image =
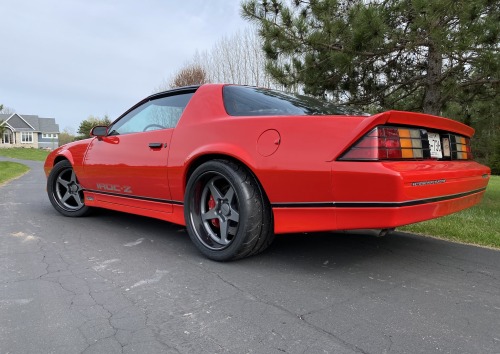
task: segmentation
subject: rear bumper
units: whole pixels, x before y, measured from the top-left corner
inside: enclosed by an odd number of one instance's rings
[[[338,229],[369,228],[391,228],[436,218],[457,212],[473,206],[480,202],[485,192],[485,188],[480,190],[458,195],[442,196],[440,200],[436,198],[425,200],[418,200],[401,203],[402,206],[389,206],[358,208],[339,208],[335,211]]]
[[[423,161],[409,162],[332,162],[332,188],[333,202],[289,203],[273,203],[276,233],[303,232],[373,228],[392,228],[448,215],[470,207],[480,202],[489,180],[490,169],[473,161]]]
[[[330,203],[323,206],[317,205],[313,207],[298,207],[287,206],[283,207],[275,205],[273,209],[275,222],[275,233],[308,232],[338,230],[367,229],[377,228],[379,229],[394,228],[451,214],[470,207],[479,203],[485,192],[484,188],[479,190],[461,194],[445,196],[423,200],[389,203]]]

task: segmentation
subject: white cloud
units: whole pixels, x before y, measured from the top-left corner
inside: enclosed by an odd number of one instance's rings
[[[62,1],[48,0],[38,1],[16,0],[1,4],[2,18],[0,25],[0,44],[3,49],[0,55],[0,102],[22,114],[36,114],[47,117],[55,117],[62,130],[66,126],[78,127],[79,122],[91,114],[98,115],[108,114],[114,118],[143,97],[149,95],[163,80],[167,79],[198,51],[208,49],[223,36],[232,34],[249,25],[239,17],[240,2],[231,0],[188,0],[182,1],[150,0],[138,1],[132,0],[116,1],[80,0]]]

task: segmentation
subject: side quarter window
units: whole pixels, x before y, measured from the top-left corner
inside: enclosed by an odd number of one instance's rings
[[[118,135],[142,132],[157,130],[162,129],[174,128],[177,124],[184,110],[194,93],[190,92],[151,99],[147,102],[137,107],[124,116],[111,126],[109,130],[111,135]]]

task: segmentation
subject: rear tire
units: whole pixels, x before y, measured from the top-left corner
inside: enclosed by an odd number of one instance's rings
[[[227,261],[245,257],[259,253],[269,246],[274,236],[273,231],[272,212],[268,202],[255,178],[245,167],[227,160],[212,160],[201,165],[193,172],[188,181],[186,189],[184,211],[188,234],[195,245],[206,257],[218,261]]]
[[[79,183],[75,173],[71,164],[68,160],[64,160],[57,163],[52,169],[48,177],[47,184],[47,192],[50,201],[56,210],[64,216],[73,217],[79,217],[89,214],[90,208],[84,205],[84,198],[83,189]]]

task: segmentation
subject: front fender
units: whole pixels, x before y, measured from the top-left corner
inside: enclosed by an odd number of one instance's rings
[[[92,139],[87,139],[64,145],[51,152],[47,157],[44,165],[44,169],[46,176],[48,176],[54,165],[62,159],[66,159],[70,162],[74,169],[77,176],[83,172],[83,163],[86,151]]]

